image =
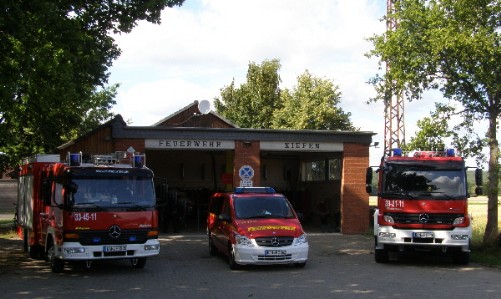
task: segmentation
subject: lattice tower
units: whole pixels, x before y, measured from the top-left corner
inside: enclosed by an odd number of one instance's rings
[[[390,153],[391,149],[405,145],[404,107],[403,92],[396,93],[391,90],[386,96],[384,101],[385,103],[385,129],[384,134],[385,138],[384,145],[384,152],[386,156]],[[395,11],[394,3],[399,0],[387,0],[387,31],[392,31],[396,29],[398,25],[398,21],[392,16]],[[390,71],[390,63],[386,61],[386,71]]]

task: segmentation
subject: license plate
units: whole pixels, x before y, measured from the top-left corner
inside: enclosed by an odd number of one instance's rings
[[[434,238],[434,233],[432,232],[413,232],[413,238]]]
[[[265,255],[284,255],[286,254],[286,250],[265,250]]]
[[[126,251],[126,245],[114,245],[110,246],[104,246],[104,252],[115,252]]]

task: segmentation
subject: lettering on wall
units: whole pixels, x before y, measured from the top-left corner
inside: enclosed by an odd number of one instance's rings
[[[230,149],[234,149],[235,145],[234,141],[208,140],[183,140],[161,139],[145,139],[145,145],[146,149],[219,149],[223,150]]]

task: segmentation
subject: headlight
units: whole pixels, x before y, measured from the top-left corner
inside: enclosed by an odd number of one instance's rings
[[[308,242],[307,239],[307,235],[305,234],[303,234],[297,238],[295,244],[296,245],[304,244]]]
[[[78,254],[85,253],[85,249],[82,247],[70,247],[66,248],[63,248],[64,253],[67,254]]]
[[[455,218],[453,222],[453,225],[459,225],[465,223],[465,217],[457,217],[459,218]]]
[[[159,244],[156,244],[152,245],[145,245],[144,248],[145,251],[158,251],[160,249],[160,245]]]
[[[386,215],[383,216],[384,221],[390,223],[394,223],[394,219],[390,216]]]
[[[247,246],[251,247],[254,246],[254,245],[250,239],[245,236],[237,234],[235,234],[235,236],[236,244],[240,245]]]
[[[379,237],[384,238],[395,238],[396,236],[396,234],[394,233],[383,232],[379,232],[378,235]]]

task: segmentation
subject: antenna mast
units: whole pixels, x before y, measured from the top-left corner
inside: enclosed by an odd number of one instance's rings
[[[384,135],[385,139],[384,144],[384,155],[389,155],[392,149],[405,145],[404,107],[404,101],[402,92],[398,92],[396,95],[392,89],[385,97],[385,128]],[[387,32],[395,30],[398,25],[398,21],[394,18],[395,9],[394,2],[399,0],[387,0]],[[390,64],[387,60],[386,65],[386,71],[390,71]]]

